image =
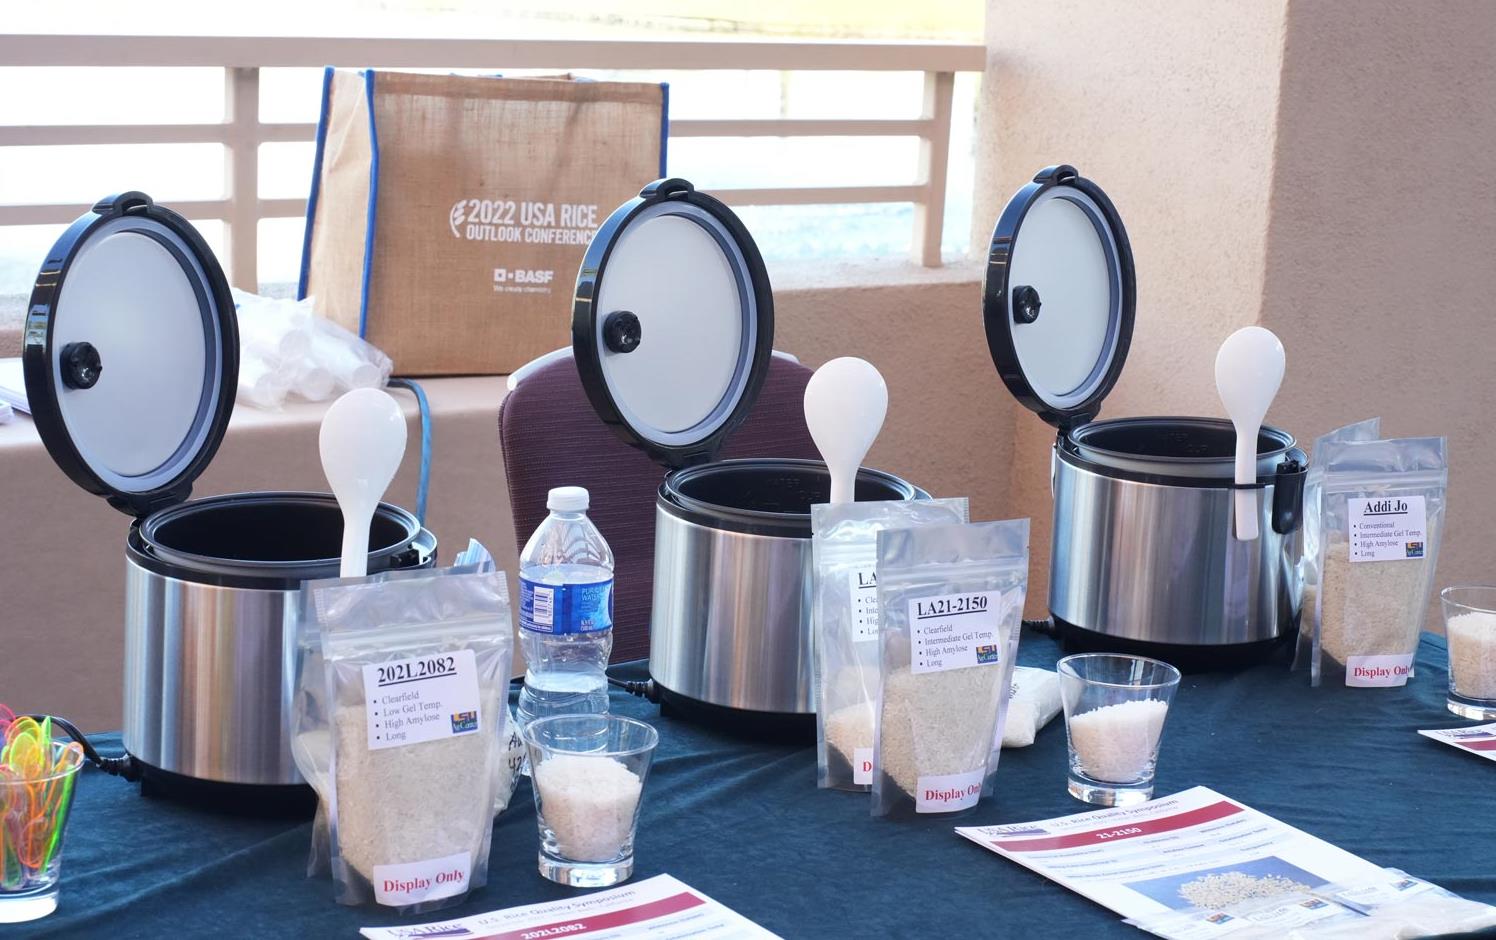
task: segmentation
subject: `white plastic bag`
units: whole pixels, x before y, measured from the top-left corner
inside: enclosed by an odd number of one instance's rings
[[[355,334],[316,314],[312,297],[294,302],[233,290],[240,338],[239,400],[265,410],[278,410],[291,393],[309,401],[324,401],[353,388],[384,386],[394,366],[384,353]]]
[[[886,528],[909,528],[924,525],[967,522],[966,498],[931,500],[885,501],[817,505],[812,508],[814,589],[814,647],[816,654],[818,755],[817,786],[862,792],[871,789],[873,756],[874,718],[879,673],[878,612],[875,573],[878,532]]]
[[[509,597],[503,573],[456,569],[384,572],[369,578],[311,582],[303,587],[303,604],[311,628],[320,636],[323,694],[299,694],[293,720],[298,745],[292,748],[300,767],[319,793],[331,833],[331,866],[339,903],[358,904],[372,900],[405,913],[421,913],[451,904],[485,883],[496,794],[505,767],[502,747],[513,640]]]
[[[1380,418],[1372,418],[1338,428],[1316,438],[1305,477],[1303,498],[1304,516],[1302,530],[1303,546],[1298,572],[1301,589],[1300,622],[1293,665],[1293,670],[1309,670],[1313,655],[1313,635],[1320,581],[1319,558],[1321,539],[1320,501],[1324,476],[1324,462],[1332,445],[1345,441],[1374,440],[1380,436]]]
[[[887,530],[878,533],[877,584],[880,619],[881,668],[876,716],[872,814],[879,816],[901,813],[954,815],[971,811],[991,790],[1017,649],[1028,574],[1028,519],[1014,521]]]
[[[1018,666],[1014,670],[1006,717],[1001,730],[1000,746],[1008,748],[1026,747],[1034,743],[1037,733],[1058,715],[1063,706],[1059,676],[1052,670]]]
[[[1334,442],[1325,447],[1322,489],[1319,501],[1319,589],[1316,596],[1314,644],[1311,666],[1311,683],[1381,688],[1404,685],[1410,674],[1431,593],[1446,510],[1448,467],[1444,438],[1409,438],[1404,439]]]

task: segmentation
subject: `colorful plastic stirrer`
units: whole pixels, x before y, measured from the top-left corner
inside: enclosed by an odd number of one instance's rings
[[[52,868],[60,845],[76,775],[85,757],[80,743],[53,741],[50,716],[38,721],[28,716],[17,717],[13,711],[0,705],[0,892],[28,891],[56,875]]]

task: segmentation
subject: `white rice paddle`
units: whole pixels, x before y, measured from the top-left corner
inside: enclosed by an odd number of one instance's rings
[[[881,429],[886,416],[888,396],[885,380],[874,366],[861,358],[843,357],[828,361],[814,373],[807,385],[804,398],[805,415],[809,431],[827,465],[831,479],[830,504],[855,502],[855,479],[862,462]]]
[[[1283,345],[1276,335],[1263,327],[1251,326],[1239,330],[1230,335],[1219,348],[1215,363],[1216,389],[1236,430],[1235,467],[1234,479],[1237,484],[1256,483],[1257,440],[1260,428],[1268,410],[1280,387],[1285,371],[1285,354]],[[1236,489],[1235,494],[1236,539],[1250,542],[1259,536],[1257,493],[1256,489]]]
[[[368,549],[372,516],[401,463],[407,443],[407,429],[403,411],[391,396],[378,388],[359,388],[344,394],[331,405],[320,426],[319,447],[324,473],[341,509],[344,521],[340,573],[343,578],[367,576]]]

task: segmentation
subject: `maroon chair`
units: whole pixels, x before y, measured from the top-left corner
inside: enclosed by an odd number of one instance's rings
[[[647,657],[652,587],[656,492],[667,471],[602,423],[588,402],[573,359],[569,355],[544,365],[526,377],[504,398],[497,420],[517,543],[520,550],[546,515],[546,491],[555,486],[580,485],[591,491],[590,515],[616,556],[613,662]],[[775,355],[756,403],[742,425],[729,439],[720,457],[819,458],[803,418],[803,394],[813,370]]]

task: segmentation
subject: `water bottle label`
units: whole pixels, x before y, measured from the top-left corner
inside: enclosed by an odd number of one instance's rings
[[[525,629],[554,635],[587,633],[610,629],[612,625],[613,579],[587,584],[545,584],[520,576],[520,624]]]

